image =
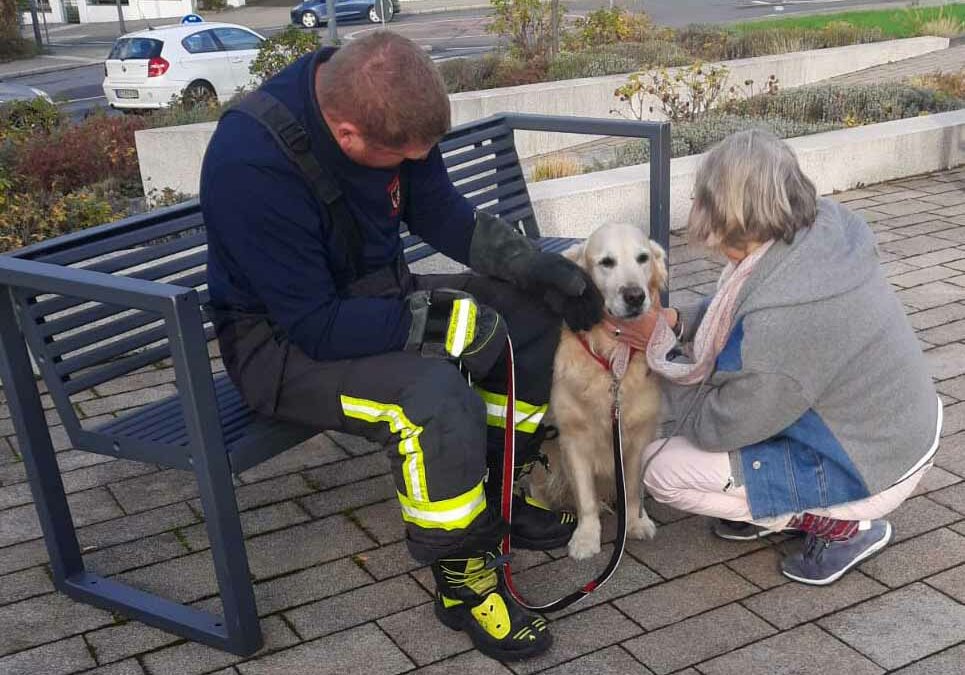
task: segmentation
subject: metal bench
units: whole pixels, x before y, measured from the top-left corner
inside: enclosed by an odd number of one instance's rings
[[[206,300],[206,237],[198,200],[48,240],[0,258],[0,372],[46,543],[56,587],[74,599],[120,613],[184,637],[240,655],[250,655],[263,644],[231,475],[271,458],[321,431],[264,418],[250,411],[226,375],[212,377],[207,343],[214,335],[201,310]],[[28,353],[28,345],[74,448],[194,472],[198,483],[223,610],[223,617],[153,595],[85,569]],[[447,135],[441,145],[452,180],[474,205],[506,218],[533,239],[540,236],[514,143],[516,129],[648,138],[651,144],[650,191],[651,236],[669,249],[669,124],[525,115],[502,115],[460,126]],[[93,428],[83,428],[71,399],[87,389],[169,358],[173,360],[178,394]],[[407,259],[412,263],[433,254],[431,247],[403,231]],[[541,239],[541,247],[560,251],[575,240]]]

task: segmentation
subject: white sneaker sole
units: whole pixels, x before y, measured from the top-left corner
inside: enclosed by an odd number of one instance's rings
[[[822,579],[814,579],[798,577],[782,569],[782,574],[788,578],[808,585],[823,586],[828,585],[834,582],[857,565],[872,556],[886,546],[892,538],[893,530],[890,522],[886,522],[886,529],[885,536],[854,559],[851,563],[841,570],[830,576]]]

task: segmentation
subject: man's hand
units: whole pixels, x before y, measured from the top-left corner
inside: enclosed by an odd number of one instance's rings
[[[558,254],[541,252],[533,242],[504,221],[483,211],[477,211],[475,229],[470,249],[470,266],[477,272],[511,282],[518,287],[543,299],[548,306],[563,317],[573,330],[587,330],[600,321],[603,315],[603,298],[587,274],[573,262]]]
[[[496,362],[505,347],[507,334],[505,322],[492,308],[478,304],[470,294],[460,291],[448,289],[439,289],[432,291],[419,291],[408,296],[407,305],[414,316],[405,350],[417,350],[425,357],[445,358],[461,361],[476,379],[485,376]]]

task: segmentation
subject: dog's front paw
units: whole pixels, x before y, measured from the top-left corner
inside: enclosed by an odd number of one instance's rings
[[[587,559],[600,552],[601,548],[600,543],[600,524],[598,520],[588,519],[587,520],[581,519],[577,528],[571,538],[568,545],[568,550],[570,557],[579,560]]]
[[[633,539],[648,540],[652,539],[656,536],[657,528],[652,520],[645,515],[642,517],[634,519],[629,523],[628,530],[628,536]]]

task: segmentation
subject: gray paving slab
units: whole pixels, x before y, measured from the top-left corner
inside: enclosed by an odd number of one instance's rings
[[[593,653],[544,671],[547,675],[652,675],[651,671],[637,661],[627,652],[618,646],[614,646]]]
[[[250,571],[259,579],[277,576],[356,553],[374,547],[373,542],[358,528],[343,516],[337,516],[295,526],[282,531],[259,536],[247,541]]]
[[[97,665],[80,636],[50,643],[1,658],[0,659],[0,673],[7,675],[65,675],[90,668]]]
[[[304,470],[336,462],[349,456],[346,450],[335,444],[328,436],[320,434],[290,449],[268,461],[254,467],[240,474],[239,478],[246,483],[256,482],[277,476]]]
[[[651,631],[677,622],[708,610],[728,604],[759,592],[757,587],[723,565],[712,567],[633,594],[615,601],[614,605],[647,630]]]
[[[6,574],[46,563],[48,559],[46,548],[43,540],[37,539],[24,543],[0,548],[0,574]]]
[[[111,519],[124,515],[117,503],[104,487],[67,496],[74,522],[77,527]],[[0,512],[0,547],[22,542],[42,536],[34,505],[25,505]]]
[[[97,657],[98,662],[102,664],[115,663],[139,654],[155,650],[181,640],[179,637],[136,621],[129,621],[119,624],[113,625],[86,633],[85,638]]]
[[[265,657],[240,664],[238,670],[244,675],[353,675],[370,675],[377,672],[386,675],[392,675],[410,670],[414,665],[386,634],[374,624],[369,623],[358,627],[297,646]]]
[[[801,624],[806,623],[886,592],[887,587],[862,574],[854,573],[845,576],[831,586],[823,587],[813,587],[795,583],[785,584],[741,601],[741,604],[768,622],[781,630],[787,630]]]
[[[813,624],[806,624],[790,631],[779,634],[699,665],[702,675],[827,675],[831,673],[847,673],[851,675],[877,675],[885,671],[854,650],[839,641]]]
[[[947,528],[942,528],[900,543],[889,546],[869,561],[860,566],[861,571],[891,588],[899,587],[965,562],[965,537]]]
[[[210,672],[240,662],[242,658],[198,643],[184,642],[146,654],[142,659],[145,668],[153,675],[197,675]],[[276,616],[263,620],[261,624],[265,642],[264,647],[252,658],[257,658],[259,654],[266,654],[286,648],[298,643],[298,638],[280,618]]]
[[[892,544],[897,543],[960,520],[964,517],[957,512],[947,508],[924,496],[919,496],[908,500],[887,516],[894,529]],[[936,468],[932,468],[926,475],[930,475]],[[956,480],[953,484],[960,482]]]
[[[951,648],[943,652],[930,656],[904,668],[894,671],[895,675],[945,675],[961,672],[965,661],[965,643]]]
[[[655,539],[647,542],[632,541],[628,543],[627,551],[642,563],[665,578],[671,578],[738,557],[767,545],[760,542],[736,542],[726,541],[714,536],[710,530],[710,520],[702,517],[692,517],[660,527]]]
[[[109,613],[74,601],[58,593],[55,593],[30,599],[0,607],[0,655],[5,655],[75,635],[113,623],[113,619]]]
[[[510,664],[510,668],[516,673],[533,673],[561,663],[569,661],[580,655],[622,642],[641,633],[642,629],[611,606],[601,605],[556,621],[551,621],[550,626],[554,636],[554,643],[546,653],[531,660]]]
[[[378,502],[395,497],[397,491],[393,479],[388,474],[331,489],[299,500],[300,504],[315,517],[321,517],[353,510]]]
[[[893,669],[903,666],[965,640],[965,606],[921,583],[916,583],[883,595],[819,621],[819,625],[884,668]]]
[[[85,555],[85,563],[89,569],[99,574],[110,576],[125,571],[150,565],[183,556],[189,552],[175,532],[166,532],[161,534],[91,552]]]
[[[733,570],[759,588],[768,589],[788,583],[788,579],[781,574],[779,565],[781,558],[779,549],[769,547],[726,562],[727,567]]]
[[[657,630],[625,643],[624,647],[637,659],[658,675],[663,675],[706,660],[775,634],[775,629],[741,606],[735,603]]]
[[[285,617],[303,638],[310,639],[322,636],[408,609],[427,602],[432,597],[407,575],[366,586],[286,612]]]
[[[962,478],[937,466],[933,466],[922,478],[912,494],[912,498],[928,494],[955,484],[962,482]],[[888,516],[893,520],[892,516]]]
[[[268,532],[281,529],[310,520],[310,516],[294,501],[287,501],[243,512],[240,515],[243,533],[247,537],[251,537]],[[210,545],[205,522],[180,529],[181,536],[190,549],[195,551],[206,550]]]
[[[196,496],[198,492],[196,479],[192,473],[173,469],[163,471],[115,483],[110,486],[111,491],[126,513],[132,514],[183,501]]]
[[[413,675],[451,675],[455,673],[469,673],[483,675],[510,675],[511,671],[498,662],[482,655],[480,652],[473,650],[443,661],[412,671]]]
[[[472,642],[464,632],[454,631],[440,623],[435,616],[432,601],[380,619],[376,623],[417,665],[427,665],[473,649]]]
[[[84,673],[84,675],[145,675],[145,671],[135,659],[129,659],[129,660],[108,665],[103,666]]]
[[[0,577],[0,606],[35,596],[52,592],[54,588],[49,575],[44,567],[35,567]]]

